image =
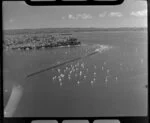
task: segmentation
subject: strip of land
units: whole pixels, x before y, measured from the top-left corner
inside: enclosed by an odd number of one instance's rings
[[[76,39],[78,38],[73,37],[71,34],[60,34],[52,33],[54,34],[49,33],[45,33],[41,32],[41,33],[36,34],[38,33],[31,34],[33,33],[25,34],[27,33],[16,34],[18,33],[14,34],[5,34],[3,40],[4,38],[3,47],[4,49],[23,50],[39,49],[44,48],[49,48],[63,46],[68,46],[79,45],[82,43]]]

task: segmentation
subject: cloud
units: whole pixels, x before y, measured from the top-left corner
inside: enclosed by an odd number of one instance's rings
[[[68,17],[68,19],[76,19],[76,17],[71,14],[69,14]]]
[[[84,13],[82,14],[78,14],[77,13],[76,18],[81,19],[92,19],[92,16],[89,14]]]
[[[147,16],[147,10],[145,8],[144,10],[138,11],[133,11],[129,14],[133,16],[140,17]]]
[[[122,17],[123,16],[121,12],[111,12],[110,11],[109,16],[114,17]]]
[[[92,16],[90,14],[82,13],[80,14],[73,15],[71,14],[68,15],[68,19],[78,20],[81,19],[85,20],[88,19],[92,19]]]
[[[108,12],[102,12],[104,13],[100,13],[99,15],[100,19],[101,17],[105,17],[107,13]]]

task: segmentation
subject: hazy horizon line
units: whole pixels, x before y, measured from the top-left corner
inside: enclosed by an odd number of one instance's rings
[[[41,29],[114,29],[127,28],[149,28],[146,26],[144,27],[50,27],[36,28],[23,28],[9,29],[2,29],[3,31],[12,30],[28,30]]]

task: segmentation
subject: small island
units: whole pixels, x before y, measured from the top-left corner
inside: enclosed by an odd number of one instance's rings
[[[4,33],[4,38],[3,36],[4,41],[3,42],[3,46],[4,50],[12,49],[13,50],[27,50],[49,48],[65,46],[74,46],[79,45],[82,43],[76,39],[78,38],[73,37],[72,34],[68,33],[70,34],[64,33],[65,34],[59,33],[49,33],[41,32],[35,33],[37,32],[31,33],[24,33],[26,32],[19,33],[15,32],[11,33],[6,32],[8,33]]]

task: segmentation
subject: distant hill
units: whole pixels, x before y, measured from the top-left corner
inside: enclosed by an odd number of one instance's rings
[[[13,34],[11,35],[16,34],[25,34],[25,33],[29,34],[44,33],[61,33],[76,32],[83,32],[98,31],[145,31],[148,29],[143,27],[139,28],[134,27],[136,28],[131,28],[125,27],[127,28],[122,27],[120,28],[49,28],[33,29],[16,29],[8,30],[4,30],[4,34]]]

